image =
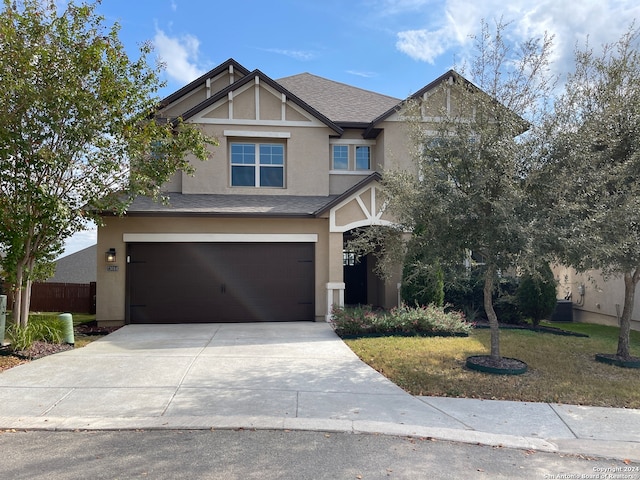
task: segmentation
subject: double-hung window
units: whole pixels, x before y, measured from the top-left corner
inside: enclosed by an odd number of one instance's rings
[[[238,187],[263,187],[284,188],[284,145],[277,143],[231,143],[231,186]]]

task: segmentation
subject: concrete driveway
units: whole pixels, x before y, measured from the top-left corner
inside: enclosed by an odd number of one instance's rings
[[[599,408],[563,405],[412,396],[358,359],[326,323],[280,323],[155,325],[129,325],[85,347],[43,358],[0,373],[0,428],[51,429],[159,429],[248,428],[335,431],[408,435],[519,448],[640,458],[640,410]]]
[[[344,421],[344,426],[351,430],[353,421],[427,424],[439,427],[462,428],[462,424],[413,397],[359,360],[333,332],[329,325],[322,323],[286,323],[155,325],[129,325],[83,348],[50,356],[10,370],[0,375],[0,404],[3,417],[29,417],[40,424],[94,428],[104,424],[139,426],[151,423],[166,425],[209,425],[225,419],[243,417],[243,424],[284,427],[292,420],[313,422],[320,419]]]

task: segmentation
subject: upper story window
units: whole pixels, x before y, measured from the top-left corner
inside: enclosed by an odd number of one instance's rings
[[[346,145],[333,145],[332,151],[333,153],[333,160],[332,169],[337,170],[349,170],[349,154],[348,156],[349,147]]]
[[[263,187],[284,188],[284,145],[279,143],[231,143],[231,186],[238,187]]]
[[[370,146],[355,146],[355,164],[356,170],[370,170]]]
[[[352,139],[354,140],[344,139],[338,139],[331,142],[331,173],[355,173],[372,170],[372,152],[375,141]]]

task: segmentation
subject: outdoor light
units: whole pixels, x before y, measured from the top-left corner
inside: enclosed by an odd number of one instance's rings
[[[116,261],[116,252],[115,248],[110,248],[105,254],[105,261],[108,263],[115,263]]]

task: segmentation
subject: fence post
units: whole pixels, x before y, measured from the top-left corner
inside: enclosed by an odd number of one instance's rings
[[[6,318],[7,296],[5,295],[0,295],[0,346],[4,346],[6,322]]]

